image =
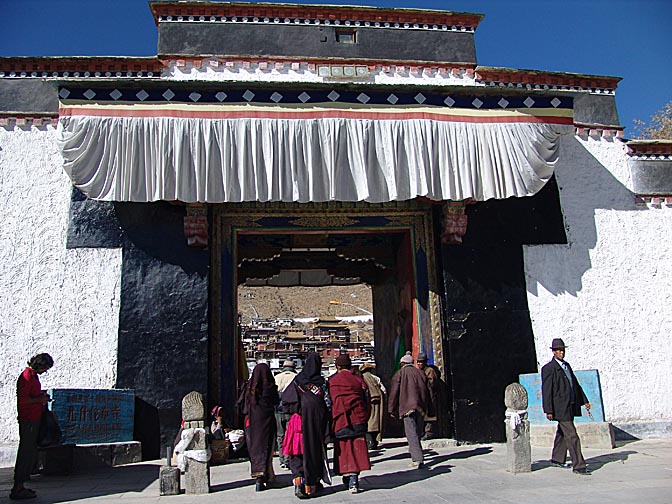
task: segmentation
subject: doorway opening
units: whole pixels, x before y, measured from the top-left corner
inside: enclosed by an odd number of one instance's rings
[[[213,208],[211,228],[212,233],[209,360],[211,364],[208,387],[211,402],[233,407],[237,387],[243,382],[247,367],[242,328],[255,315],[243,293],[254,285],[287,288],[291,286],[317,288],[342,285],[351,286],[364,284],[370,288],[373,319],[373,357],[376,363],[376,373],[387,387],[398,366],[400,351],[426,352],[432,364],[442,368],[443,364],[439,287],[435,263],[433,205],[420,201],[373,204],[359,203],[256,203],[229,205]],[[306,314],[321,314],[320,305],[344,308],[343,304],[330,304],[328,299],[310,296],[306,302]]]
[[[346,233],[341,231],[328,230],[259,232],[255,230],[239,230],[236,242],[236,298],[240,340],[246,363],[268,362],[272,369],[280,367],[281,361],[287,358],[295,359],[299,367],[308,351],[316,351],[322,356],[324,374],[328,375],[338,354],[346,350],[355,362],[375,363],[388,382],[395,367],[395,348],[412,348],[413,324],[403,329],[391,326],[389,317],[376,318],[375,313],[411,313],[413,302],[413,270],[410,255],[408,233],[399,231]],[[396,324],[403,323],[403,317],[390,317]]]

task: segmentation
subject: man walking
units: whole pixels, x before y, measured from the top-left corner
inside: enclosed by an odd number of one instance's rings
[[[368,387],[371,406],[371,411],[368,422],[366,436],[368,449],[376,449],[382,441],[382,437],[384,429],[385,417],[387,413],[386,402],[386,389],[380,378],[374,374],[375,364],[365,363],[360,366],[360,371],[364,380]]]
[[[282,401],[280,401],[275,413],[277,432],[277,450],[279,453],[280,464],[281,468],[287,469],[289,462],[289,456],[282,454],[282,445],[288,421],[291,415],[283,411]],[[295,362],[291,359],[286,359],[283,363],[282,371],[275,376],[275,380],[281,400],[282,394],[287,387],[294,379],[297,373],[295,367]]]
[[[426,352],[419,352],[417,359],[416,367],[425,373],[429,394],[429,404],[424,419],[424,433],[421,440],[426,440],[431,439],[435,436],[434,429],[434,425],[437,420],[438,396],[438,391],[440,376],[440,371],[434,366],[428,365],[428,358]]]
[[[428,395],[427,380],[425,374],[413,365],[413,359],[409,351],[400,360],[402,368],[392,377],[388,411],[391,415],[403,419],[405,434],[409,444],[409,451],[412,459],[409,468],[420,468],[423,464],[423,454],[420,439],[424,431],[424,416],[427,411],[428,401]]]
[[[568,450],[572,461],[573,472],[577,474],[586,475],[590,474],[587,468],[581,450],[580,442],[573,419],[576,416],[581,416],[581,405],[585,406],[590,413],[590,404],[572,370],[570,365],[564,360],[566,347],[563,340],[559,338],[554,338],[551,347],[554,357],[550,362],[541,368],[543,410],[548,420],[554,420],[558,422],[550,464],[556,466],[564,468]]]

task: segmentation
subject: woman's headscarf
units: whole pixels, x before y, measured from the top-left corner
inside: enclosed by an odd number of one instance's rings
[[[294,382],[300,386],[304,386],[308,384],[313,384],[321,387],[325,381],[321,374],[322,363],[321,358],[316,352],[309,352],[307,355],[304,367],[300,373],[294,378]]]
[[[265,363],[260,363],[255,366],[251,377],[247,386],[247,393],[252,404],[257,403],[262,397],[272,395],[274,389],[277,395],[277,387],[273,376],[269,366]]]

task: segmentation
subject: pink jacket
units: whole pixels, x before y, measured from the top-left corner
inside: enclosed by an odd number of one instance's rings
[[[282,446],[282,455],[303,455],[302,421],[301,417],[297,412],[290,417],[288,422]]]

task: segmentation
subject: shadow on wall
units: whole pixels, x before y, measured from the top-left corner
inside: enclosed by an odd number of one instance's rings
[[[142,441],[143,459],[155,459],[164,453],[165,446],[172,445],[175,434],[180,426],[182,398],[191,391],[207,392],[208,372],[208,333],[209,251],[188,246],[183,233],[184,207],[158,201],[158,203],[115,203],[115,213],[123,233],[123,253],[119,321],[117,379],[116,388],[134,388],[136,395],[136,438]]]
[[[152,460],[158,458],[161,446],[160,432],[159,413],[157,408],[136,396],[135,403],[134,434],[133,439],[141,442],[142,456],[142,460]]]
[[[594,249],[597,243],[596,217],[599,210],[640,211],[636,206],[633,193],[614,177],[604,165],[590,153],[575,136],[564,138],[562,164],[556,171],[556,177],[568,243],[567,247],[560,247],[548,252],[558,268],[537,268],[533,278],[528,278],[528,289],[531,294],[538,295],[537,282],[554,295],[566,293],[576,296],[582,289],[582,277],[591,267],[590,250]],[[602,139],[602,142],[615,140]]]

